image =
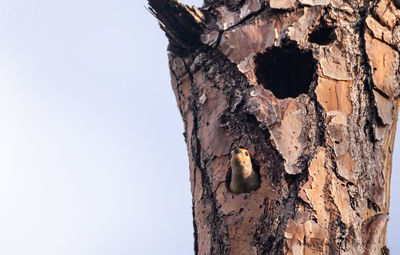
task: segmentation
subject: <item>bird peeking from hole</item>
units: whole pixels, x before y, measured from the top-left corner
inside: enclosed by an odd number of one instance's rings
[[[231,181],[229,185],[230,191],[237,194],[242,193],[248,193],[259,188],[260,184],[260,178],[254,170],[251,161],[250,155],[247,149],[241,148],[236,148],[231,151],[231,162],[230,160],[232,172],[231,177]]]

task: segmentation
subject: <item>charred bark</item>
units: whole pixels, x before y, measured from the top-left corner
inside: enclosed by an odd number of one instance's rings
[[[386,254],[386,230],[388,221],[392,151],[399,107],[399,88],[400,12],[398,1],[383,0],[359,1],[317,0],[207,0],[202,8],[189,7],[172,0],[149,0],[150,7],[170,41],[169,60],[173,90],[185,125],[185,138],[189,154],[195,240],[195,254]],[[229,191],[230,173],[230,151],[237,147],[247,148],[251,155],[253,168],[261,178],[260,188],[249,193],[235,194]]]

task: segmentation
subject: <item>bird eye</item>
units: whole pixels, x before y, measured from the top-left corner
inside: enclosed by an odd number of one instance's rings
[[[249,154],[247,151],[246,152],[245,150],[245,154],[248,158]]]

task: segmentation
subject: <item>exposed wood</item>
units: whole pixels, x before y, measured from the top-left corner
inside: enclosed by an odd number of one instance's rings
[[[154,0],[149,0],[150,5],[149,10],[159,21],[160,26],[166,34],[170,41],[172,47],[176,47],[171,49],[177,52],[184,50],[188,51],[199,47],[201,43],[199,37],[203,30],[202,26],[204,17],[202,13],[196,7],[190,8],[176,1]]]
[[[312,0],[245,0],[239,1],[207,0],[201,9],[187,7],[173,0],[149,0],[151,8],[170,40],[169,57],[172,85],[185,126],[185,138],[189,154],[195,242],[195,254],[387,254],[386,237],[389,209],[391,162],[399,106],[400,82],[400,11],[398,1],[382,0],[366,1]],[[235,194],[229,190],[231,174],[230,151],[238,147],[246,148],[250,153],[254,170],[261,179],[260,189],[247,193]]]

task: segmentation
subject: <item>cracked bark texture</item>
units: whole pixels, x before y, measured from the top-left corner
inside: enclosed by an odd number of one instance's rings
[[[170,42],[168,55],[173,89],[185,126],[185,134],[190,163],[190,178],[193,198],[194,250],[198,254],[388,254],[386,243],[390,190],[391,161],[399,104],[400,2],[392,0],[359,1],[319,0],[206,0],[202,8],[188,7],[174,0],[149,0],[150,10],[158,19]],[[259,190],[237,195],[229,191],[230,170],[229,159],[230,151],[237,146],[246,147],[252,156],[253,165],[262,180]]]

